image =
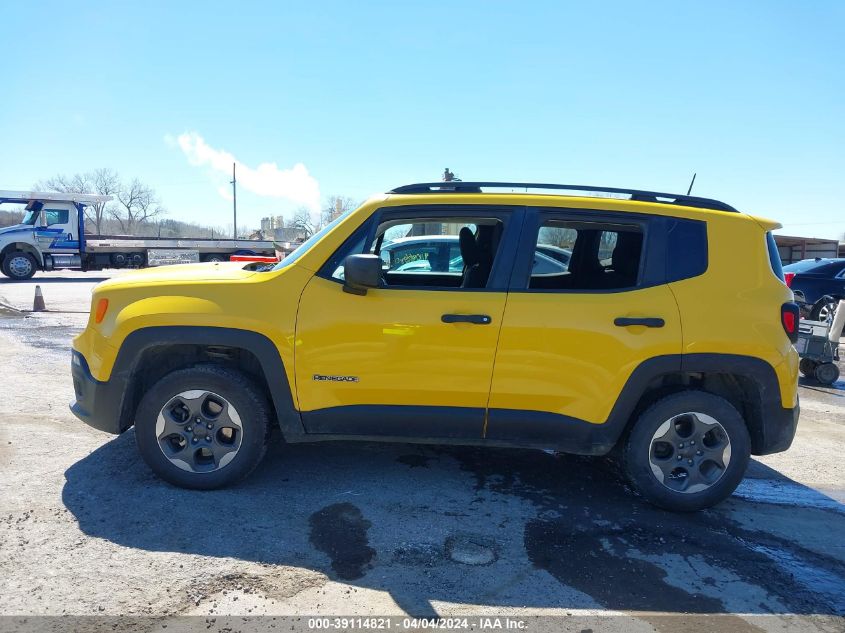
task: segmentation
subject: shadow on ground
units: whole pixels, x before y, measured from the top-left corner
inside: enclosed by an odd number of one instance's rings
[[[171,551],[295,566],[319,571],[354,585],[387,591],[408,614],[435,616],[433,601],[538,608],[585,608],[678,613],[786,613],[835,615],[845,613],[845,564],[769,531],[748,529],[730,518],[737,507],[753,510],[755,503],[735,497],[717,510],[678,515],[654,509],[632,495],[608,461],[527,451],[376,444],[334,443],[272,447],[263,465],[241,485],[212,493],[180,490],[155,479],[139,458],[131,431],[102,446],[67,470],[62,499],[86,534],[128,547],[151,551]],[[828,508],[782,509],[787,534],[793,517],[816,511],[824,530],[831,535],[845,534],[845,514]],[[803,488],[756,462],[752,475]]]

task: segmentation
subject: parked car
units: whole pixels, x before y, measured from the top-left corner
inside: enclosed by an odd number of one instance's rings
[[[380,253],[387,269],[408,272],[446,272],[459,274],[463,271],[464,263],[460,253],[457,236],[436,235],[434,236],[402,237],[385,244],[381,248]],[[536,245],[533,272],[539,274],[560,273],[566,271],[572,251],[549,245]],[[438,266],[438,262],[447,262],[445,269],[442,263]]]
[[[586,198],[565,185],[461,182],[408,185],[372,199],[323,228],[269,271],[244,270],[244,264],[201,264],[135,272],[100,283],[94,290],[88,327],[72,341],[73,413],[94,428],[118,434],[133,426],[140,453],[153,472],[174,485],[199,489],[218,488],[242,479],[260,463],[273,428],[289,443],[334,440],[374,440],[531,448],[589,455],[617,454],[629,482],[651,503],[677,511],[706,508],[730,495],[743,477],[751,456],[785,451],[794,439],[798,418],[797,306],[786,286],[772,233],[780,224],[744,214],[719,201],[666,193],[605,189],[631,198]],[[433,243],[428,271],[404,271],[393,265],[404,251],[390,239],[413,232],[452,236]],[[572,244],[567,265],[549,273],[536,273],[537,251]],[[555,190],[556,195],[494,192],[497,188]],[[456,251],[462,260],[461,272],[451,270]]]
[[[797,303],[807,312],[810,319],[831,323],[839,301],[845,298],[845,258],[816,258],[797,262],[783,267],[786,282],[793,292]]]

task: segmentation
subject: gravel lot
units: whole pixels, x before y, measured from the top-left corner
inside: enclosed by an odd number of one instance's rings
[[[30,308],[35,283],[41,284],[49,312],[20,316],[0,313],[0,562],[1,615],[365,615],[559,615],[571,630],[667,631],[698,625],[709,630],[845,630],[845,380],[827,389],[809,382],[801,386],[802,417],[796,442],[787,453],[756,459],[736,495],[713,510],[684,516],[660,511],[633,497],[608,461],[535,452],[355,443],[286,446],[276,441],[259,471],[235,488],[211,492],[181,491],[154,478],[137,455],[132,431],[115,438],[87,427],[71,415],[70,341],[86,322],[91,287],[109,273],[56,272],[22,283],[0,282],[0,302]]]

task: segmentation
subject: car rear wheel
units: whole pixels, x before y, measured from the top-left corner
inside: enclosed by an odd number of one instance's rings
[[[136,415],[136,440],[142,456],[151,469],[164,480],[181,487],[197,489],[215,489],[234,483],[251,473],[264,456],[270,428],[269,408],[265,397],[250,379],[238,371],[213,365],[201,365],[171,372],[155,383],[143,397]]]
[[[706,392],[690,390],[670,395],[658,401],[640,415],[626,440],[623,450],[623,465],[626,475],[639,493],[654,505],[674,511],[693,511],[709,507],[728,497],[742,480],[750,458],[750,440],[745,422],[735,407],[723,398]]]

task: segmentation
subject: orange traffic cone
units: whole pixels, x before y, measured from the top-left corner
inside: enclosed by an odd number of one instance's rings
[[[36,285],[35,289],[35,293],[33,305],[33,312],[46,311],[46,307],[42,292],[40,285]]]

